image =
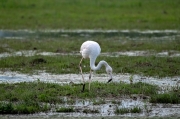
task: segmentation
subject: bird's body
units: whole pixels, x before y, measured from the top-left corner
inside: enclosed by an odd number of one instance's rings
[[[81,53],[83,58],[97,57],[100,53],[101,51],[101,49],[98,43],[93,41],[87,41],[85,42],[81,45],[80,52]]]
[[[95,62],[97,57],[100,55],[101,49],[98,43],[94,41],[86,41],[81,45],[80,52],[82,56],[82,58],[80,62],[80,63],[79,67],[80,65],[81,75],[82,73],[81,63],[83,59],[89,58],[90,60],[90,69],[91,67],[89,79],[90,81],[91,77],[91,70],[95,70],[93,71],[99,70],[102,66],[103,64],[106,68],[106,72],[110,75],[110,80],[108,81],[109,83],[112,79],[112,69],[106,61],[100,61],[97,66],[95,66]],[[84,82],[84,78],[83,75],[82,76]],[[90,82],[89,84],[89,90],[90,88]],[[83,85],[83,89],[84,91],[84,87]]]

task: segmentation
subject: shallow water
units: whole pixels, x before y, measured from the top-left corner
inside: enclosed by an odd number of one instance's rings
[[[81,75],[79,74],[53,74],[47,73],[43,71],[39,71],[39,73],[37,74],[29,75],[16,72],[7,71],[5,72],[0,71],[0,83],[6,82],[11,83],[21,82],[28,81],[34,81],[38,80],[48,82],[53,82],[61,84],[68,84],[71,82],[76,83],[74,84],[82,83]],[[136,75],[126,74],[114,74],[113,78],[113,82],[121,82],[130,83],[130,77],[132,77],[133,83],[140,82],[148,83],[150,84],[157,85],[165,90],[169,90],[169,88],[177,86],[180,86],[180,76],[168,77],[161,78],[155,77],[148,77],[135,74]],[[106,82],[108,81],[108,77],[107,74],[97,74],[93,73],[92,77],[92,81]],[[89,74],[84,74],[85,80],[85,81],[89,82],[88,81]]]
[[[125,117],[152,117],[156,116],[161,117],[168,116],[172,115],[177,117],[180,113],[180,104],[153,104],[148,102],[147,99],[144,99],[139,95],[132,96],[137,98],[131,98],[126,96],[124,97],[118,98],[102,99],[100,98],[96,100],[104,100],[105,103],[101,104],[93,104],[93,101],[88,99],[84,100],[80,99],[75,99],[75,103],[67,103],[68,98],[64,96],[65,103],[60,105],[56,105],[55,107],[74,107],[72,108],[76,111],[75,112],[69,113],[57,113],[54,108],[54,111],[53,108],[50,112],[34,114],[32,115],[28,115],[29,118],[39,117],[43,118],[68,117],[93,117],[91,116],[100,117],[104,117],[108,116],[112,117],[116,116]],[[81,75],[79,74],[59,74],[59,75],[47,73],[43,71],[39,71],[39,73],[37,74],[29,75],[16,72],[7,71],[5,72],[0,71],[0,83],[13,83],[22,82],[35,81],[40,80],[40,81],[57,83],[62,84],[78,83],[82,83]],[[138,82],[143,82],[151,84],[157,85],[162,88],[162,91],[159,93],[168,91],[173,87],[180,86],[180,77],[167,77],[159,79],[160,78],[152,77],[147,77],[139,75],[123,74],[114,74],[113,78],[113,82],[121,82],[130,83],[130,77],[133,77],[133,83]],[[133,113],[119,114],[115,114],[115,110],[117,109],[126,108],[130,109],[136,107],[138,107],[142,109],[141,113]],[[93,74],[92,79],[92,81],[107,82],[108,80],[107,74]],[[89,74],[84,74],[85,80],[86,81],[88,81]],[[18,117],[17,115],[11,115],[12,118]],[[90,110],[90,112],[85,113],[84,110]],[[95,113],[91,112],[96,110],[99,113]],[[23,114],[18,116],[23,118]],[[119,103],[112,103],[113,101],[117,102]]]
[[[102,56],[112,57],[127,56],[149,56],[164,57],[180,57],[180,52],[178,51],[165,51],[161,52],[145,51],[126,51],[122,52],[106,52],[99,54]],[[20,51],[9,53],[5,52],[0,54],[0,58],[14,56],[27,56],[25,57],[38,55],[47,56],[51,56],[66,55],[80,55],[80,53],[62,53],[46,52],[41,52],[33,50],[22,50],[24,51]]]
[[[121,99],[113,99],[105,100],[105,104],[94,105],[92,101],[90,100],[79,100],[77,99],[74,105],[66,105],[68,104],[63,105],[59,105],[59,107],[72,107],[78,112],[68,113],[63,113],[51,112],[50,116],[51,115],[55,115],[58,114],[58,116],[62,116],[67,115],[65,116],[82,117],[101,116],[117,116],[136,117],[153,117],[158,115],[163,116],[173,115],[180,114],[180,104],[156,104],[154,105],[144,100],[139,98],[135,100],[126,98],[127,99],[123,99],[119,98]],[[117,108],[120,109],[124,108],[131,109],[135,107],[137,107],[141,108],[141,112],[139,113],[131,113],[119,114],[115,114],[115,111]],[[86,113],[83,113],[84,110],[89,110],[93,111],[97,110],[99,112],[97,113],[90,112]],[[121,103],[119,104],[113,104],[112,101],[118,101]]]
[[[24,118],[33,118],[37,117],[42,118],[51,118],[74,117],[85,117],[83,118],[92,117],[96,118],[101,117],[111,117],[109,118],[117,117],[115,118],[130,117],[136,118],[143,117],[164,117],[168,116],[179,117],[180,113],[180,104],[152,104],[148,102],[145,100],[139,98],[135,100],[125,97],[127,98],[111,99],[105,100],[105,104],[101,104],[95,105],[94,106],[93,101],[89,100],[83,100],[77,99],[75,103],[73,104],[69,104],[55,105],[54,109],[55,108],[66,107],[66,108],[70,107],[74,109],[76,111],[68,113],[66,112],[59,113],[52,109],[50,112],[33,114],[27,115],[8,115],[9,118],[15,118],[19,117]],[[141,109],[141,112],[139,113],[131,113],[119,114],[115,114],[115,110],[118,109],[126,108],[127,109],[131,109],[135,107],[137,107]],[[116,101],[121,102],[117,104],[113,104],[112,101]],[[90,112],[85,112],[85,110],[87,110]],[[97,112],[92,112],[95,111]]]
[[[112,37],[116,36],[123,37],[129,37],[133,38],[140,37],[164,37],[166,36],[171,37],[178,36],[180,35],[180,31],[176,30],[147,30],[143,31],[137,30],[99,30],[101,29],[97,30],[82,29],[68,30],[59,29],[55,30],[45,29],[47,30],[30,30],[24,29],[26,30],[0,30],[0,38],[11,39],[20,39],[35,38],[39,39],[40,38],[50,38],[69,37],[93,37],[97,36]]]

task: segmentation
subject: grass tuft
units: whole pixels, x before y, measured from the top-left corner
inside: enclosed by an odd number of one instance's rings
[[[164,103],[179,104],[180,102],[180,95],[177,93],[173,93],[169,92],[171,93],[158,94],[151,96],[150,101],[152,103]]]
[[[118,107],[116,108],[115,113],[117,114],[121,114],[122,115],[128,113],[141,113],[142,109],[139,107],[135,106],[135,107],[128,109],[130,108],[122,108],[118,109]]]
[[[44,111],[48,111],[50,109],[47,105],[43,105],[37,102],[36,103],[28,102],[20,102],[16,103],[8,102],[4,103],[6,102],[0,102],[0,114],[30,114],[39,112]]]
[[[75,110],[71,107],[62,107],[57,109],[56,108],[56,112],[64,112],[68,113],[71,112],[75,112]]]

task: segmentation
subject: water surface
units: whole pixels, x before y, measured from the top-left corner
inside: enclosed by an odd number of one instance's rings
[[[149,38],[154,37],[156,38],[161,37],[167,37],[172,38],[180,35],[180,31],[176,30],[147,30],[143,31],[137,30],[95,30],[83,29],[67,30],[59,29],[55,30],[51,30],[45,29],[47,30],[0,30],[0,38],[13,39],[11,38],[18,39],[37,38],[35,39],[44,38],[51,38],[70,37],[82,37],[87,38],[100,36],[107,37],[115,37],[113,36],[121,37],[125,37],[136,38],[145,37]]]

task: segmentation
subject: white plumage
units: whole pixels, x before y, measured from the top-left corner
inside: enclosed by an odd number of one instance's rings
[[[107,75],[108,73],[110,76],[110,78],[108,82],[110,82],[112,79],[112,69],[110,65],[105,61],[103,61],[103,60],[99,62],[97,66],[95,66],[95,63],[96,59],[99,55],[101,51],[101,49],[98,43],[94,41],[86,41],[81,45],[80,52],[82,56],[82,58],[79,65],[83,80],[84,83],[83,87],[83,91],[84,91],[85,85],[84,78],[82,72],[81,63],[83,59],[89,58],[90,60],[90,68],[91,68],[90,72],[89,81],[89,91],[90,89],[91,75],[91,70],[97,71],[95,70],[99,70],[102,66],[103,64],[106,68]]]
[[[98,43],[93,41],[87,41],[85,42],[81,45],[80,52],[81,53],[83,58],[97,57],[100,53],[101,51],[101,49]]]

